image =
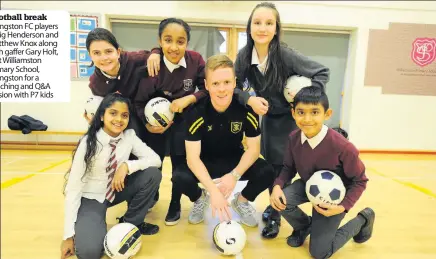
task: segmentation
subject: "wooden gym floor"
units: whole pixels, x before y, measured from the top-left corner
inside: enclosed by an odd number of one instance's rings
[[[368,206],[372,207],[376,213],[375,230],[373,238],[365,244],[348,243],[332,257],[336,259],[361,258],[400,259],[404,258],[423,259],[436,259],[436,155],[395,155],[363,154],[362,158],[366,165],[369,179],[368,188],[353,210],[346,217],[343,223],[356,215],[358,211]],[[60,246],[63,230],[63,175],[71,163],[71,152],[57,151],[23,151],[1,150],[1,259],[43,259],[60,258]],[[171,187],[169,165],[170,161],[166,159],[164,163],[164,175],[161,185],[161,199],[154,209],[147,215],[146,221],[160,225],[160,232],[153,236],[143,236],[143,247],[135,258],[152,259],[206,259],[222,258],[214,248],[211,240],[212,230],[219,220],[211,218],[210,209],[204,223],[195,226],[186,223],[191,204],[184,195],[182,202],[182,219],[177,226],[164,226],[164,218],[167,211]],[[308,250],[308,239],[301,248],[291,248],[286,245],[286,237],[293,231],[283,219],[279,236],[273,240],[264,240],[259,236],[264,224],[260,221],[260,214],[268,203],[268,195],[267,191],[259,196],[255,203],[260,223],[257,228],[244,227],[247,233],[247,244],[240,258],[253,259],[280,258],[293,259],[310,258]],[[108,210],[107,219],[109,227],[116,223],[115,217],[122,215],[126,208],[125,202]],[[301,207],[308,213],[310,205],[306,204]]]

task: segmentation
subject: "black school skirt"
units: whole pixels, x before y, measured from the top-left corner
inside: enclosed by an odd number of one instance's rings
[[[186,154],[185,149],[184,133],[185,131],[185,120],[181,114],[177,113],[174,119],[174,123],[162,134],[158,134],[150,133],[144,126],[145,130],[145,143],[159,155],[162,160],[166,155],[177,156],[182,156]]]
[[[264,157],[267,162],[274,165],[283,165],[283,157],[284,151],[288,141],[287,140],[288,136],[291,132],[297,128],[295,121],[293,118],[291,113],[275,115],[268,115],[262,116],[261,123],[261,129],[262,133],[261,138],[261,153]]]

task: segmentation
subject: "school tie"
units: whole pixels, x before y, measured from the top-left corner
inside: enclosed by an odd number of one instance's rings
[[[112,190],[111,186],[114,175],[117,168],[116,152],[115,152],[119,139],[115,140],[111,140],[109,144],[111,148],[111,153],[109,157],[108,164],[106,171],[108,175],[107,191],[106,195],[106,199],[110,202],[112,203],[115,197],[115,193],[114,190]]]

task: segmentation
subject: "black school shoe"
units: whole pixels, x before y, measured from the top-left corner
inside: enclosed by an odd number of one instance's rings
[[[365,218],[366,222],[365,223],[361,228],[360,232],[355,236],[353,238],[356,243],[363,243],[367,241],[371,238],[373,232],[373,228],[375,219],[375,212],[370,208],[365,208],[365,209],[359,212],[358,215],[360,215]]]
[[[272,206],[270,205],[268,205],[262,215],[262,221],[266,223],[269,221],[272,210]]]
[[[292,247],[300,247],[304,242],[307,237],[310,233],[311,229],[311,216],[310,219],[310,223],[307,227],[300,230],[294,230],[291,235],[287,238],[287,244]]]
[[[178,202],[171,201],[169,207],[165,220],[165,224],[169,226],[172,226],[177,224],[180,220],[181,210],[181,206],[180,202],[176,201]]]
[[[263,238],[271,239],[276,238],[279,232],[281,222],[279,221],[281,220],[269,219],[261,234]]]
[[[149,223],[143,222],[141,224],[137,225],[137,226],[140,231],[142,235],[153,235],[159,232],[159,226]],[[122,217],[116,218],[119,222],[119,223],[123,223],[125,222],[124,217],[123,215]]]

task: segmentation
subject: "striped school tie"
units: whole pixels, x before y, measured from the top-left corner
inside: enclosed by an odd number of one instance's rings
[[[109,144],[111,148],[111,153],[109,157],[110,157],[108,161],[108,165],[106,169],[108,176],[107,190],[106,197],[107,200],[112,203],[115,197],[115,193],[114,190],[112,190],[111,186],[114,175],[117,168],[116,152],[115,152],[119,139],[117,140],[111,140]]]

